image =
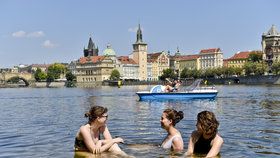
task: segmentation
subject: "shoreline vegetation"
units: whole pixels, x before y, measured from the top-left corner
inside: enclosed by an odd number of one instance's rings
[[[22,87],[39,88],[52,88],[73,87],[86,87],[91,88],[89,87],[106,86],[115,86],[138,85],[164,85],[166,81],[128,81],[112,80],[108,80],[108,81],[88,83],[79,83],[71,81],[69,81],[63,82],[65,81],[57,82],[34,82],[27,86],[26,85],[22,83],[12,84],[0,84],[0,88],[18,88]],[[235,85],[239,84],[248,85],[280,85],[280,75],[267,75],[265,76],[241,76],[237,77],[217,78],[206,78],[202,79],[205,81],[207,80],[206,84],[213,85]],[[181,79],[182,82],[182,86],[187,86],[191,84],[194,80],[195,79]]]

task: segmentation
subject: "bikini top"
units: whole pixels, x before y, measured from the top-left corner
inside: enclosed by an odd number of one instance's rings
[[[179,135],[175,135],[161,145],[161,147],[162,147],[166,149],[170,149],[172,146],[173,139],[177,138],[176,137],[180,139],[181,139],[183,138]]]

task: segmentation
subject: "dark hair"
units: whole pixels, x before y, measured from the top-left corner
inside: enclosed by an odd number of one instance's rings
[[[93,122],[96,118],[101,116],[108,111],[108,109],[104,107],[100,106],[92,106],[89,111],[90,112],[85,113],[85,117],[88,117],[89,118],[88,123],[89,123]]]
[[[210,136],[213,137],[215,136],[218,131],[219,122],[217,120],[213,112],[207,111],[203,111],[199,113],[198,112],[197,119],[197,123],[200,123],[202,129],[205,134]]]
[[[165,111],[164,109],[164,113],[168,114],[167,115],[167,117],[169,120],[173,120],[172,121],[173,126],[174,126],[184,118],[184,113],[181,111],[177,111],[173,109],[166,109]]]

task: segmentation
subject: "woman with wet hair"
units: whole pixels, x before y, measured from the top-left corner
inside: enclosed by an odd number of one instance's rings
[[[180,131],[175,128],[175,125],[183,119],[184,115],[182,111],[177,111],[173,109],[167,109],[163,111],[160,122],[161,122],[161,127],[165,129],[166,130],[168,134],[167,135],[163,141],[161,145],[161,147],[165,148],[166,149],[171,149],[175,151],[179,151],[183,150],[184,146],[183,140],[181,135]]]
[[[218,130],[219,122],[217,121],[215,116],[213,112],[207,111],[203,111],[199,113],[198,112],[197,119],[197,125],[196,123],[197,130],[193,131],[190,138],[187,152],[184,155],[189,156],[193,154],[206,154],[206,157],[213,157],[218,155],[220,151],[223,141],[222,137],[218,134]]]
[[[88,119],[88,123],[80,127],[80,128],[76,135],[74,148],[75,146],[75,151],[88,151],[94,154],[98,154],[103,152],[106,151],[110,151],[119,154],[125,154],[119,147],[117,143],[123,143],[123,139],[121,138],[115,138],[113,139],[110,133],[106,124],[106,122],[108,118],[107,108],[100,106],[92,106],[89,112],[88,111],[85,115]],[[103,135],[104,139],[101,139],[100,135]]]

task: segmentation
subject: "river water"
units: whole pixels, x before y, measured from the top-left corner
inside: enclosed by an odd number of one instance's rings
[[[137,157],[169,157],[171,153],[167,150],[161,149],[156,145],[160,144],[166,133],[160,126],[160,117],[163,110],[167,108],[173,108],[184,111],[184,119],[179,122],[176,126],[181,132],[184,140],[186,150],[189,137],[191,133],[195,128],[197,113],[203,110],[209,110],[214,112],[220,123],[219,132],[224,139],[224,144],[221,150],[220,156],[225,158],[230,157],[280,157],[280,86],[250,86],[240,85],[232,86],[217,86],[219,93],[217,98],[213,101],[206,100],[172,101],[138,101],[138,97],[135,92],[151,88],[151,86],[124,86],[120,88],[114,87],[80,88],[10,88],[0,89],[0,157],[10,158],[23,157],[52,157],[63,158],[74,157],[73,146],[75,134],[81,125],[86,123],[87,119],[83,117],[85,112],[89,109],[90,105],[102,105],[109,109],[109,115],[108,126],[110,131],[113,136],[120,136],[125,140],[125,144],[120,145],[123,150],[128,154]],[[180,153],[176,156],[183,157]]]

